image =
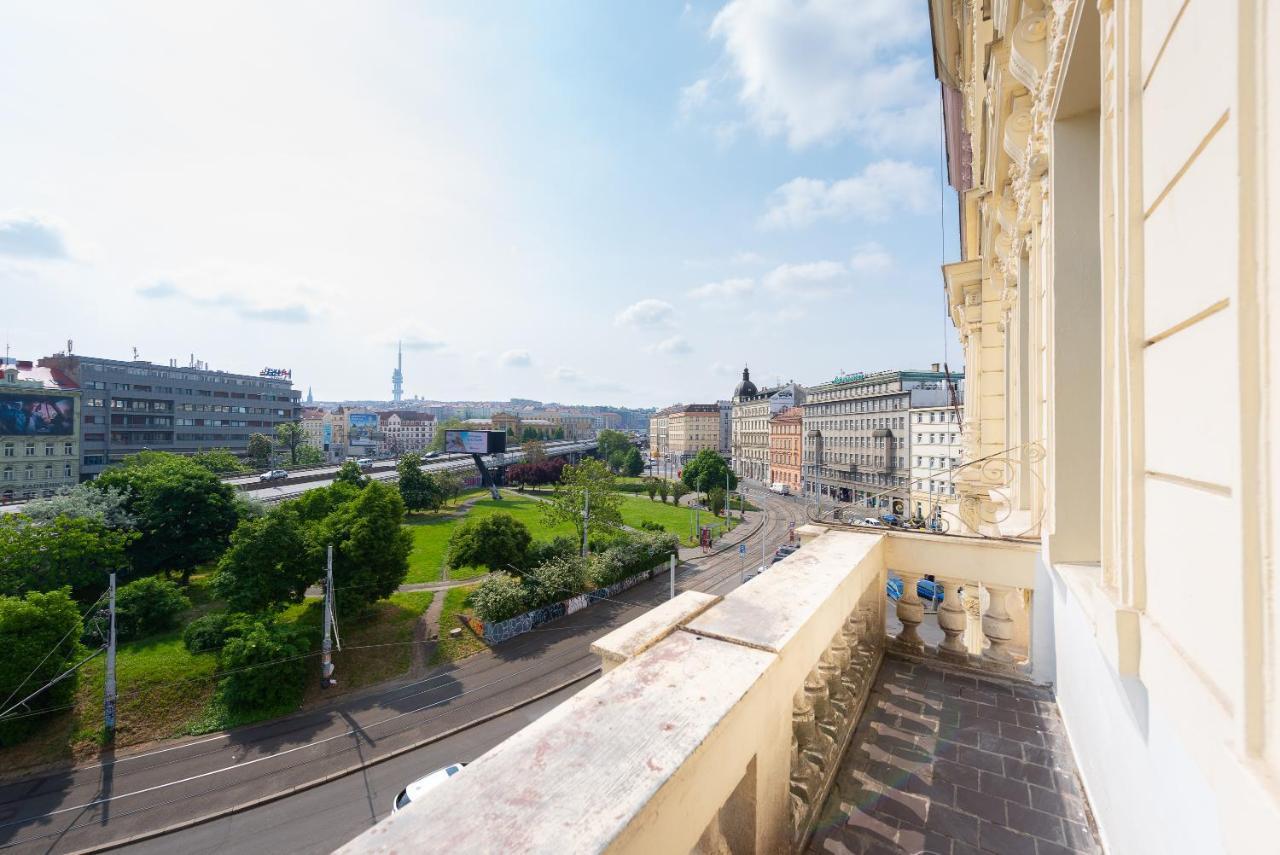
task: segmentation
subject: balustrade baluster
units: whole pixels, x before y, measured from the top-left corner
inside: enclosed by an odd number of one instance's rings
[[[1014,623],[1008,611],[1006,599],[1012,588],[988,585],[989,601],[988,609],[982,620],[983,632],[990,645],[983,656],[998,667],[1010,667],[1016,659],[1008,646],[1013,636]]]
[[[924,606],[917,593],[917,583],[922,577],[918,574],[903,573],[901,576],[903,583],[902,593],[897,603],[896,612],[898,619],[902,624],[902,629],[896,639],[898,645],[914,652],[923,652],[925,646],[918,632],[918,626],[923,622]]]
[[[946,637],[939,646],[938,653],[940,657],[955,660],[963,660],[969,657],[963,638],[967,622],[967,615],[961,600],[961,587],[959,583],[947,582],[943,589],[943,598],[937,613],[939,626]]]

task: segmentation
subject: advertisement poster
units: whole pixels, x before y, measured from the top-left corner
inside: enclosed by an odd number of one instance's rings
[[[348,418],[348,437],[349,443],[354,445],[363,444],[369,444],[375,442],[375,436],[378,426],[378,417],[376,413],[349,413]]]
[[[74,399],[70,397],[53,397],[0,394],[0,435],[37,436],[70,436],[74,434]]]
[[[490,454],[489,439],[489,431],[446,430],[444,452],[449,453]]]

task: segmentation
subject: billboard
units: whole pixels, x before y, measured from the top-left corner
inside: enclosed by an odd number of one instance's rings
[[[506,433],[502,431],[445,430],[444,452],[448,453],[465,453],[480,454],[501,453],[506,451]]]
[[[72,436],[75,429],[74,398],[70,397],[53,397],[11,394],[0,394],[0,435],[41,436]]]
[[[350,444],[367,444],[376,442],[375,434],[378,428],[378,417],[376,413],[348,413],[348,440]]]

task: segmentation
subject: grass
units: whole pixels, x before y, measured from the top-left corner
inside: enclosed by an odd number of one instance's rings
[[[691,537],[690,532],[692,524],[693,512],[690,508],[655,502],[645,498],[627,498],[622,501],[622,516],[625,524],[638,529],[643,522],[654,522],[662,526],[666,530],[677,535],[685,545],[697,545],[696,537]],[[712,525],[713,537],[719,537],[725,530],[726,523],[723,517],[712,517],[707,511],[700,511],[698,517],[700,525]],[[734,519],[729,526],[736,525],[738,521]]]
[[[474,585],[449,589],[446,593],[440,619],[439,641],[429,664],[436,665],[456,661],[487,649],[487,645],[459,621],[457,615],[469,607],[469,595],[479,586]],[[458,626],[462,630],[457,638],[450,637],[450,630]]]

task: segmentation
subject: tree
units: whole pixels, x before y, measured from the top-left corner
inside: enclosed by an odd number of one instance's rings
[[[249,436],[247,451],[248,455],[254,466],[260,469],[265,469],[270,465],[273,448],[271,438],[264,434],[256,433]]]
[[[670,489],[673,499],[673,504],[678,505],[681,499],[691,491],[685,484],[679,481],[672,482]]]
[[[510,567],[521,569],[525,567],[529,548],[532,538],[526,526],[507,513],[496,513],[483,517],[469,519],[455,529],[449,543],[449,564],[454,568],[483,566],[493,570],[504,570]]]
[[[23,513],[36,523],[45,523],[61,518],[92,520],[112,529],[126,529],[134,526],[135,520],[126,510],[127,496],[123,490],[114,488],[98,489],[86,482],[70,487],[63,487],[52,497],[30,501],[24,506]]]
[[[615,454],[625,454],[629,448],[633,447],[629,438],[621,432],[609,429],[599,431],[597,438],[597,445],[599,456],[605,460],[612,460]]]
[[[294,502],[287,502],[269,511],[263,518],[242,522],[232,535],[230,547],[218,562],[218,571],[213,581],[215,593],[226,600],[231,611],[256,613],[278,608],[287,603],[301,603],[308,586],[322,575],[324,567],[316,545],[307,537],[307,528]]]
[[[540,435],[539,430],[533,426],[525,426],[522,431],[521,436],[521,440],[526,443],[530,441],[534,441],[538,439]]]
[[[231,533],[239,523],[234,489],[205,468],[189,459],[173,455],[165,455],[146,465],[111,467],[91,483],[99,489],[119,489],[125,492],[128,512],[136,518],[140,537],[129,546],[129,556],[134,569],[139,574],[180,571],[184,585],[196,566],[219,556],[227,546]]]
[[[199,464],[215,474],[228,474],[241,473],[247,471],[237,456],[228,449],[212,449],[198,452],[191,456],[191,460]]]
[[[78,641],[84,631],[80,616],[81,609],[64,589],[45,593],[31,591],[23,598],[0,596],[0,648],[5,652],[0,658],[0,687],[17,702],[83,659],[84,652]],[[73,674],[31,700],[27,706],[32,710],[61,708],[71,702],[75,694],[77,677]],[[0,721],[0,746],[15,744],[23,739],[43,721],[43,716],[25,715]]]
[[[590,501],[589,510],[588,535],[612,533],[622,528],[621,507],[622,498],[615,492],[615,479],[602,462],[592,458],[587,458],[578,464],[565,466],[560,480],[549,499],[539,505],[544,518],[551,524],[572,523],[576,529],[578,543],[583,540],[583,513],[588,495]]]
[[[19,595],[32,591],[50,591],[67,587],[80,602],[91,602],[107,587],[108,573],[128,568],[127,548],[138,536],[135,532],[110,528],[92,517],[57,517],[45,522],[37,522],[22,514],[0,514],[0,594]]]
[[[296,447],[296,461],[298,466],[318,466],[325,463],[324,454],[320,449],[308,444],[304,444]]]
[[[176,626],[178,615],[191,607],[191,602],[172,582],[154,577],[144,577],[118,588],[116,602],[116,617],[118,637],[122,640],[132,640],[172,629]]]
[[[277,424],[275,430],[277,439],[281,446],[287,449],[290,453],[290,461],[292,465],[298,465],[297,448],[306,441],[306,433],[300,423],[291,421]]]
[[[499,622],[515,616],[528,610],[529,591],[520,579],[504,573],[492,576],[484,580],[470,596],[471,603],[478,617],[487,623]]]
[[[524,455],[524,463],[529,464],[536,464],[541,462],[546,459],[545,445],[537,438],[537,432],[535,428],[526,428],[526,433],[529,431],[534,431],[534,437],[526,437],[526,441],[522,444],[521,449]]]
[[[624,455],[624,459],[621,472],[627,476],[634,477],[639,476],[644,470],[644,462],[638,450],[632,445]]]
[[[618,474],[622,474],[626,464],[626,455],[625,451],[618,450],[613,452],[605,459],[611,472]]]
[[[664,505],[670,493],[670,483],[665,479],[659,479],[657,485],[657,491]]]
[[[461,494],[463,487],[463,482],[460,476],[454,472],[442,471],[433,472],[431,477],[437,486],[439,493],[443,498],[443,502],[455,501]]]
[[[358,492],[353,500],[338,506],[315,530],[314,544],[319,550],[331,543],[334,547],[334,576],[337,608],[340,614],[351,615],[366,611],[369,605],[394,593],[409,572],[408,557],[413,545],[412,534],[402,526],[404,506],[397,490],[392,486],[374,481]]]
[[[707,506],[713,515],[719,516],[725,508],[726,498],[726,493],[723,487],[718,486],[709,490],[707,496]]]
[[[737,478],[722,457],[712,449],[703,449],[684,467],[681,479],[688,488],[698,490],[708,490],[717,485],[723,487],[727,484],[730,490],[737,486]]]
[[[425,510],[437,511],[443,503],[443,496],[436,481],[427,473],[422,470],[422,456],[412,452],[404,455],[397,466],[398,477],[398,488],[406,509],[410,511]]]
[[[267,714],[282,714],[294,710],[302,700],[308,670],[311,666],[309,630],[274,623],[268,619],[256,621],[244,627],[240,635],[227,639],[219,659],[220,669],[229,673],[221,681],[221,695],[225,703],[234,710]]]
[[[556,428],[554,432],[554,439],[559,440],[565,440],[565,431],[562,426]]]
[[[647,478],[645,484],[646,491],[651,501],[654,501],[656,493],[658,492],[658,480],[653,478]],[[664,503],[665,501],[665,493],[664,495]]]
[[[369,481],[362,473],[358,464],[354,461],[348,460],[342,464],[334,478],[334,484],[342,483],[350,485],[360,488],[364,487]]]

